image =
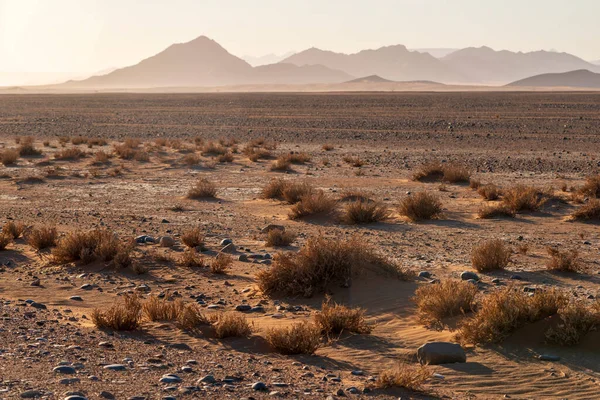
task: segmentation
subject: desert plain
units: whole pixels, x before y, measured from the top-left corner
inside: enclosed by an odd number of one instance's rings
[[[596,201],[591,188],[600,167],[600,94],[593,92],[420,93],[275,93],[0,95],[0,153],[21,152],[16,160],[0,166],[0,226],[17,225],[24,229],[0,251],[0,398],[93,399],[232,398],[302,398],[593,399],[600,393],[600,355],[597,302],[600,280],[598,215],[575,219],[578,210]],[[352,264],[349,277],[299,291],[268,290],[263,278],[311,242],[316,246],[326,243],[342,244],[340,265]],[[363,309],[363,331],[320,332],[313,354],[281,354],[267,336],[275,330],[315,321],[324,302]],[[486,300],[503,290],[526,303],[546,292],[559,293],[565,303],[537,318],[516,316],[498,336],[468,340],[461,329],[486,309]],[[151,318],[144,305],[134,330],[120,330],[96,326],[97,317],[125,299],[194,305],[206,320],[184,330],[175,318]],[[109,232],[127,252],[124,263],[86,249],[70,257],[57,257],[57,249],[74,235],[92,231]],[[473,293],[467,306],[436,319],[419,305],[419,289],[439,286],[454,281],[458,290]],[[293,201],[265,196],[264,188],[274,181],[300,185],[323,206],[298,217]],[[467,362],[420,366],[416,349],[429,342],[461,343]],[[500,240],[507,259],[500,267],[478,272],[473,264],[474,247]],[[431,219],[415,220],[402,211],[405,200],[425,192],[434,197],[441,209]],[[399,276],[363,267],[355,249],[372,251],[402,272]],[[245,320],[251,330],[236,338],[216,333],[225,315]],[[370,224],[347,217],[349,207],[376,204],[382,216]],[[42,227],[56,228],[56,246],[38,249],[31,245],[31,233]],[[514,207],[505,199],[519,187],[534,194],[535,207]],[[437,172],[423,179],[414,179],[421,169],[433,166],[458,168],[460,179],[447,179]],[[289,233],[289,245],[271,246],[265,229],[270,226]],[[214,196],[194,198],[189,191],[202,181],[215,191]],[[482,218],[482,207],[511,207],[507,215]],[[383,384],[381,376],[400,367],[405,375],[394,384]],[[191,231],[199,232],[201,246],[187,246],[182,239]],[[557,257],[573,266],[573,271],[557,271],[551,264]],[[580,325],[565,317],[577,303]],[[431,307],[440,309],[453,300],[452,292]],[[221,257],[225,270],[210,268]],[[485,196],[492,184],[498,196]]]

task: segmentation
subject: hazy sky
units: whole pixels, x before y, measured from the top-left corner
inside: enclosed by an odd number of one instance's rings
[[[163,0],[0,0],[0,72],[88,72],[133,64],[168,47],[171,43],[188,41],[203,34],[214,39],[235,55],[259,55],[305,49],[312,46],[346,52],[392,44],[404,44],[409,48],[432,47],[462,47],[487,45],[496,49],[523,50],[553,49],[569,52],[589,60],[600,59],[600,0]]]

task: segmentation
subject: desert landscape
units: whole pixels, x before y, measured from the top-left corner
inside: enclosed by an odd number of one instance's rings
[[[114,94],[0,95],[0,336],[0,398],[91,399],[279,398],[486,399],[595,399],[600,388],[598,222],[600,218],[600,93],[594,92],[507,92]]]

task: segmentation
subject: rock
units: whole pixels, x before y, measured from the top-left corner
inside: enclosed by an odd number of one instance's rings
[[[265,383],[261,382],[254,382],[256,383],[252,384],[252,389],[258,391],[265,391],[267,390],[267,386]]]
[[[99,347],[109,348],[113,348],[114,347],[112,343],[104,341],[98,344]]]
[[[431,277],[431,273],[428,271],[423,271],[419,272],[418,276],[424,278],[429,278]]]
[[[76,372],[75,368],[74,368],[70,366],[62,365],[54,368],[53,367],[53,372],[63,374],[75,374]]]
[[[190,346],[185,343],[176,343],[172,344],[169,344],[168,347],[175,349],[182,350],[186,350],[191,351],[192,349]]]
[[[364,375],[364,372],[361,370],[355,370],[351,371],[351,374],[355,376],[360,376]]]
[[[82,297],[80,296],[72,296],[68,299],[75,301],[83,301]]]
[[[174,374],[165,374],[167,375],[163,375],[159,381],[161,383],[178,383],[182,382],[182,379],[178,376]]]
[[[114,400],[115,398],[115,396],[111,393],[106,391],[102,391],[99,395],[101,397],[110,400]]]
[[[261,229],[261,233],[268,233],[272,230],[276,230],[285,231],[285,227],[282,225],[272,224],[270,224]]]
[[[21,398],[37,398],[42,396],[43,394],[44,393],[38,390],[27,390],[29,391],[22,392],[20,395]]]
[[[197,381],[197,384],[200,385],[201,383],[212,384],[216,383],[216,379],[211,375],[207,375]]]
[[[65,399],[63,400],[87,400],[87,398],[81,395],[70,395],[72,396],[65,397]]]
[[[121,364],[110,364],[112,365],[107,365],[103,367],[103,368],[107,370],[118,371],[122,371],[126,370],[126,366]]]
[[[47,306],[41,303],[33,302],[29,304],[29,306],[38,309],[47,309]]]
[[[251,310],[253,308],[250,305],[246,304],[241,304],[237,306],[236,307],[236,311],[246,312]]]
[[[501,282],[502,281],[498,278],[495,278],[490,281],[494,284],[500,284]]]
[[[161,236],[159,240],[159,246],[162,247],[172,247],[175,245],[175,241],[172,237],[168,236]]]
[[[66,379],[61,379],[59,382],[59,384],[67,385],[81,382],[79,378],[64,378]]]
[[[230,243],[226,245],[219,251],[223,253],[233,254],[236,252],[236,248],[234,244],[232,243]]]
[[[228,238],[221,240],[220,245],[221,246],[226,246],[230,244],[234,244],[233,243],[232,239]]]
[[[466,354],[463,348],[459,344],[446,342],[431,342],[421,346],[417,351],[417,358],[421,364],[430,365],[434,365],[456,363],[462,363],[466,362]]]
[[[248,256],[246,254],[242,254],[238,256],[238,261],[245,262],[249,261],[248,260]]]
[[[82,290],[91,290],[93,289],[93,285],[88,283],[83,285],[79,288]]]
[[[510,279],[515,280],[520,280],[524,279],[520,276],[521,275],[515,274],[511,276]]]
[[[352,394],[358,394],[361,392],[355,387],[350,387],[346,389],[346,391]]]
[[[36,279],[32,281],[30,285],[36,287],[37,287],[41,286],[41,282],[40,279]]]
[[[475,273],[470,271],[465,271],[461,273],[461,279],[465,281],[471,280],[472,279],[476,281],[478,281],[480,280],[479,276]]]
[[[556,362],[560,361],[560,357],[559,356],[549,355],[543,354],[545,355],[541,355],[537,358],[542,361],[547,361]]]
[[[344,391],[341,388],[337,390],[336,395],[340,397],[345,397],[346,395]]]

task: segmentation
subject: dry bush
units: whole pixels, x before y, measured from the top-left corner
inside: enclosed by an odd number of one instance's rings
[[[127,248],[123,247],[113,232],[106,230],[94,230],[86,232],[73,232],[62,238],[52,252],[55,261],[59,263],[66,263],[80,261],[85,264],[95,261],[97,259],[104,261],[113,261],[117,255],[121,252],[118,262],[127,264],[127,260],[129,257],[129,252]]]
[[[291,170],[291,162],[287,156],[279,156],[271,165],[270,170],[273,171],[287,171]]]
[[[8,235],[14,239],[18,239],[25,231],[26,227],[26,225],[20,222],[16,223],[12,221],[8,221],[2,228],[2,233]]]
[[[188,165],[189,166],[195,166],[200,164],[201,160],[201,159],[198,155],[193,153],[188,153],[190,154],[185,155],[182,160],[184,164]]]
[[[181,235],[181,241],[187,246],[191,248],[201,247],[201,249],[204,245],[205,236],[202,229],[199,227],[195,227],[185,230]]]
[[[529,245],[525,243],[526,244],[523,244],[517,245],[517,252],[520,254],[525,255],[528,253],[529,249]]]
[[[600,316],[598,304],[591,306],[579,301],[572,301],[557,311],[560,321],[556,327],[551,327],[546,331],[545,335],[548,342],[564,346],[570,346],[578,344],[585,335],[589,332],[596,329],[600,324]]]
[[[106,164],[110,162],[110,159],[112,155],[102,150],[100,150],[94,153],[94,164]]]
[[[34,145],[34,141],[33,137],[27,137],[22,140],[20,145],[18,149],[19,154],[21,157],[34,156],[38,156],[42,154],[42,151],[35,148]]]
[[[307,153],[301,152],[291,152],[286,156],[291,164],[304,164],[308,162],[310,162],[311,158]]]
[[[361,224],[378,222],[387,220],[390,216],[390,211],[384,203],[374,201],[356,200],[346,204],[341,215],[341,221],[347,224]]]
[[[234,161],[234,157],[232,152],[231,154],[229,151],[224,154],[220,155],[217,157],[217,161],[220,163],[230,163]]]
[[[581,262],[578,251],[574,249],[566,251],[562,251],[556,248],[548,247],[547,251],[551,258],[547,263],[547,269],[552,271],[571,272],[579,272],[582,268]]]
[[[6,166],[15,164],[19,157],[19,153],[17,150],[11,149],[7,149],[1,152],[0,153],[0,163],[1,163]]]
[[[195,304],[186,304],[180,311],[175,322],[176,326],[180,329],[192,331],[203,325],[207,325],[208,321],[202,313],[200,308]]]
[[[159,147],[164,147],[168,144],[168,140],[165,138],[157,138],[154,140],[154,144]]]
[[[0,234],[0,251],[1,251],[5,250],[7,246],[13,242],[13,238],[9,235],[3,232],[1,233]]]
[[[486,200],[489,201],[497,200],[499,197],[500,193],[499,189],[496,185],[492,184],[485,184],[487,185],[480,186],[477,191],[480,196]]]
[[[128,146],[124,144],[119,144],[121,145],[115,145],[114,147],[114,151],[117,156],[121,159],[126,160],[130,160],[134,159],[138,151],[133,147]]]
[[[585,204],[577,209],[570,215],[573,220],[585,221],[594,220],[600,220],[600,199],[592,198]]]
[[[323,144],[322,149],[325,151],[330,151],[334,150],[334,146],[330,144]]]
[[[400,363],[399,365],[393,368],[382,371],[379,375],[375,385],[379,388],[390,388],[394,387],[417,391],[421,390],[423,383],[433,375],[426,367],[419,365],[412,365],[404,363]]]
[[[55,152],[54,158],[58,160],[69,161],[75,161],[80,159],[86,156],[86,153],[78,148],[66,148],[56,153]]]
[[[440,162],[436,161],[432,161],[424,164],[420,166],[418,170],[413,174],[412,179],[415,181],[435,181],[442,180],[444,176],[444,170],[443,166]]]
[[[97,146],[106,146],[108,143],[106,139],[98,138],[87,138],[87,141],[88,147]]]
[[[315,193],[303,196],[301,198],[299,202],[293,205],[288,215],[289,218],[293,220],[300,219],[309,216],[330,214],[334,211],[337,204],[336,200],[327,195],[322,191],[320,190]]]
[[[278,229],[272,229],[267,233],[266,246],[273,247],[277,247],[288,246],[297,239],[297,235],[295,234],[284,230]]]
[[[262,148],[258,148],[252,147],[250,148],[246,147],[243,151],[250,161],[255,162],[256,162],[262,159],[267,159],[271,158],[272,155],[270,151],[266,149]]]
[[[54,227],[42,226],[44,227],[34,228],[27,232],[26,236],[26,240],[28,244],[37,250],[40,250],[55,246],[57,241],[57,229]]]
[[[94,309],[91,315],[91,318],[96,327],[100,329],[109,329],[117,331],[130,331],[135,330],[140,326],[142,304],[138,297],[134,295],[126,295],[106,310]]]
[[[112,258],[112,265],[117,268],[121,269],[133,266],[133,270],[138,274],[142,274],[148,271],[145,267],[139,264],[133,265],[133,260],[131,256],[136,244],[134,240],[131,240],[129,243],[119,244],[116,252]]]
[[[512,252],[510,248],[500,239],[493,239],[482,242],[474,247],[471,254],[471,261],[474,268],[479,272],[485,272],[505,269],[510,261],[510,257]]]
[[[142,314],[150,321],[172,321],[176,320],[186,304],[180,299],[173,301],[168,300],[166,297],[162,298],[153,296],[142,303]]]
[[[295,323],[288,327],[270,328],[266,333],[266,340],[273,349],[279,353],[286,355],[305,354],[313,354],[321,345],[321,329],[315,325],[306,321]]]
[[[215,198],[217,193],[217,188],[215,184],[210,181],[206,178],[202,178],[188,191],[187,198],[192,199],[196,199]]]
[[[344,331],[361,334],[368,334],[372,331],[374,327],[366,322],[364,314],[365,310],[361,308],[352,308],[332,302],[330,298],[326,296],[326,300],[322,304],[321,311],[313,316],[315,324],[325,335],[340,334]]]
[[[229,268],[231,268],[233,262],[233,258],[231,255],[224,253],[219,253],[213,260],[210,266],[211,272],[218,274],[225,274]]]
[[[249,336],[252,332],[252,327],[248,322],[245,316],[241,314],[233,312],[219,313],[214,319],[215,321],[213,324],[215,332],[215,336],[220,339],[231,337],[244,337]]]
[[[465,166],[457,164],[451,164],[444,165],[443,172],[443,181],[451,183],[465,183],[469,182],[470,178],[470,172]]]
[[[288,182],[284,181],[283,189],[281,195],[284,201],[285,201],[289,204],[295,204],[301,201],[303,197],[312,195],[315,191],[313,186],[306,182]]]
[[[71,143],[74,145],[88,144],[88,139],[82,136],[76,136],[71,139]]]
[[[595,176],[591,176],[586,179],[586,183],[578,190],[579,193],[590,197],[596,198],[600,198],[600,174]]]
[[[309,239],[298,253],[280,253],[275,256],[270,269],[260,271],[257,276],[260,289],[267,294],[279,292],[294,295],[312,296],[316,292],[323,292],[329,284],[336,282],[346,285],[350,284],[352,276],[371,271],[384,275],[404,280],[408,280],[414,277],[412,272],[403,268],[396,263],[381,256],[370,246],[358,237],[342,240],[319,237]]]
[[[483,185],[481,183],[478,179],[471,178],[469,181],[469,187],[474,190],[480,189],[478,188]]]
[[[202,155],[207,155],[216,156],[226,154],[228,151],[228,149],[222,145],[218,143],[212,142],[208,142],[203,145],[202,150]]]
[[[179,260],[179,264],[183,267],[188,268],[199,268],[205,266],[205,262],[203,257],[199,254],[191,247],[183,252]]]
[[[470,283],[462,281],[452,280],[446,280],[439,283],[420,286],[415,293],[414,300],[417,306],[419,320],[423,323],[427,324],[434,323],[439,323],[445,318],[452,317],[475,310],[475,298],[478,292],[478,288]]]
[[[281,178],[277,178],[271,180],[268,184],[263,187],[261,194],[261,198],[266,199],[276,199],[283,200],[283,193],[289,184],[289,182]]]
[[[428,220],[433,218],[437,218],[441,215],[442,209],[442,203],[436,195],[425,192],[419,192],[403,198],[399,206],[399,213],[404,216],[408,217],[412,221]]]
[[[140,150],[136,150],[133,157],[136,161],[141,162],[148,162],[150,158],[148,152]]]
[[[365,163],[360,157],[356,156],[356,157],[348,155],[347,155],[343,157],[343,161],[352,166],[355,167],[359,168],[365,165]]]
[[[500,217],[508,217],[513,218],[515,215],[515,211],[510,207],[505,204],[499,204],[495,205],[487,205],[480,208],[478,212],[478,217],[482,219],[488,219]]]
[[[464,321],[457,336],[462,343],[476,344],[497,343],[501,341],[514,331],[528,322],[536,322],[557,313],[567,299],[559,290],[537,291],[532,297],[520,290],[508,287],[496,291],[483,298],[474,316]]]
[[[537,211],[545,204],[549,197],[549,194],[539,189],[522,185],[517,185],[504,191],[502,202],[516,212],[525,211]]]

